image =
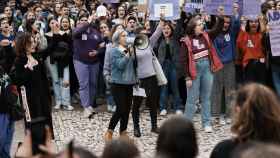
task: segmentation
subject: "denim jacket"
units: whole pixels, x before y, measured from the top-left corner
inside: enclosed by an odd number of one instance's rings
[[[132,56],[127,57],[121,49],[117,47],[111,49],[111,71],[112,83],[119,84],[129,85],[133,85],[136,84],[136,78],[134,64],[134,57]]]

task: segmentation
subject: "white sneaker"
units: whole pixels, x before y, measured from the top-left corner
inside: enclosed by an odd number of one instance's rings
[[[63,107],[64,109],[70,111],[74,110],[74,107],[70,105],[67,105]]]
[[[222,125],[226,125],[226,122],[225,117],[221,116],[220,118],[219,116],[219,124]]]
[[[107,110],[108,112],[112,112],[112,107],[113,109],[112,105],[107,105]]]
[[[176,110],[176,114],[178,115],[182,115],[183,114],[182,110]]]
[[[226,118],[226,122],[227,124],[231,124],[232,121],[231,118]]]
[[[59,110],[61,108],[61,104],[58,104],[54,106],[55,111],[56,110]]]
[[[113,105],[111,110],[113,111],[111,112],[116,112],[116,105]]]
[[[167,111],[168,110],[164,109],[160,111],[160,116],[164,116],[167,115]]]
[[[93,111],[93,108],[92,107],[89,107],[85,108],[83,112],[83,116],[86,118],[88,118],[92,115]]]
[[[204,127],[204,131],[207,133],[212,133],[213,131],[212,126],[207,125],[207,126]]]

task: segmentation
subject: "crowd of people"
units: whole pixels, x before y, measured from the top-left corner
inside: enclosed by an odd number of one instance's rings
[[[143,16],[139,14],[138,5],[129,2],[107,3],[97,0],[56,0],[1,0],[0,5],[0,125],[0,157],[9,158],[15,122],[24,117],[26,128],[26,138],[15,156],[28,157],[39,153],[44,157],[55,157],[48,142],[53,139],[52,110],[75,110],[74,104],[81,104],[84,118],[93,118],[98,111],[97,97],[106,97],[107,112],[113,113],[103,138],[107,144],[101,157],[139,157],[140,153],[129,137],[127,129],[130,111],[132,115],[135,137],[141,137],[141,129],[139,124],[142,101],[149,108],[151,124],[151,132],[158,134],[156,157],[176,158],[181,157],[196,157],[198,153],[196,133],[192,120],[196,112],[201,112],[202,129],[207,133],[213,132],[213,122],[223,125],[232,123],[232,132],[237,135],[233,138],[219,143],[214,149],[210,157],[258,157],[265,153],[279,154],[275,149],[280,142],[280,107],[278,98],[280,94],[280,58],[271,52],[268,20],[265,14],[270,10],[280,10],[280,0],[268,0],[261,5],[261,13],[255,17],[243,17],[238,2],[234,3],[232,16],[225,15],[222,7],[217,8],[218,15],[209,15],[200,9],[190,14],[181,8],[179,20],[167,20],[162,13],[159,21],[149,20],[149,10]],[[60,154],[70,158],[75,153],[79,157],[95,157],[91,153],[83,149],[74,147],[71,142],[67,149]],[[159,128],[157,121],[158,114],[163,116],[173,112],[178,116],[170,118]],[[135,41],[142,34],[142,41],[146,36],[148,42],[145,48],[137,47]],[[167,81],[164,85],[159,81],[158,68],[154,65],[158,62]],[[119,135],[121,140],[113,140],[114,130],[120,121]],[[265,148],[261,147],[270,144]]]

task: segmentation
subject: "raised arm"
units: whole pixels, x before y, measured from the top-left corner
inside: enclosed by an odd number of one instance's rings
[[[224,25],[224,21],[223,17],[219,16],[216,16],[216,22],[212,29],[208,30],[207,31],[209,35],[209,36],[211,39],[215,39],[217,36],[222,30]]]
[[[152,35],[149,40],[150,40],[150,44],[151,48],[154,48],[160,37],[162,33],[163,23],[165,22],[161,21],[160,22],[157,27],[155,31]]]

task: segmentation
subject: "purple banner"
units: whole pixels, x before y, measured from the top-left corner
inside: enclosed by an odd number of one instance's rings
[[[261,12],[261,8],[262,0],[243,0],[243,16],[245,16],[249,18],[257,18],[258,14],[259,16]]]
[[[108,4],[111,3],[119,3],[121,1],[119,0],[103,0],[103,2]]]
[[[215,15],[219,14],[218,9],[224,8],[223,9],[224,16],[225,15],[233,15],[233,3],[236,1],[234,0],[204,0],[204,4],[205,8],[204,8],[207,13],[211,15]]]
[[[203,7],[203,3],[188,2],[185,4],[184,11],[188,13],[192,13],[196,11],[198,9],[202,9]]]

